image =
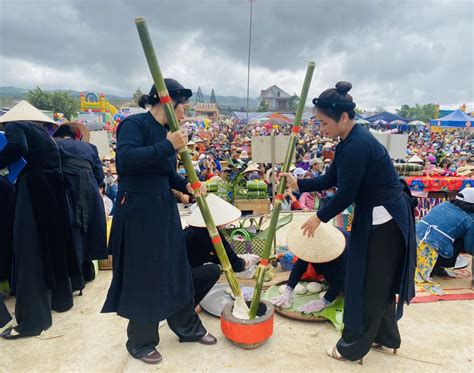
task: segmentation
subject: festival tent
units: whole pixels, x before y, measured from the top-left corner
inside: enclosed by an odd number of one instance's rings
[[[459,109],[443,117],[438,119],[434,119],[430,121],[431,126],[437,127],[442,129],[449,128],[470,128],[474,123],[474,118],[466,114]]]
[[[364,118],[365,119],[372,123],[379,120],[382,120],[389,123],[394,121],[396,120],[400,120],[407,123],[409,120],[392,113],[385,111],[384,112],[378,113],[368,117]]]

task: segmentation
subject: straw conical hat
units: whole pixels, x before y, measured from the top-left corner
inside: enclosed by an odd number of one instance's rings
[[[240,218],[242,212],[234,206],[224,200],[213,194],[209,194],[206,198],[211,214],[214,220],[216,226],[226,225]],[[195,205],[191,208],[194,210],[188,220],[188,225],[195,227],[207,227],[201,213],[200,209]]]
[[[33,106],[29,102],[22,100],[16,105],[6,113],[2,116],[0,116],[0,123],[19,121],[27,121],[44,122],[53,124],[57,126],[56,122],[45,114]]]
[[[63,136],[62,129],[62,128],[67,127],[69,127],[75,134],[76,132],[76,140],[80,140],[84,142],[89,142],[90,138],[90,132],[88,128],[84,125],[82,123],[76,122],[66,122],[62,124],[61,124],[57,130],[53,133],[53,137],[59,137]]]
[[[317,230],[315,232],[314,237],[310,238],[303,236],[303,231],[301,228],[301,223],[294,223],[290,223],[292,228],[288,237],[288,244],[289,250],[302,260],[312,263],[324,263],[335,259],[341,255],[345,249],[346,243],[344,235],[339,229],[328,223],[321,223]]]
[[[242,172],[244,173],[252,172],[256,171],[260,171],[257,164],[253,163],[249,164],[247,168]]]

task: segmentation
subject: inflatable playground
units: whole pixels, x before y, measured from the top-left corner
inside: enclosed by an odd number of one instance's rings
[[[117,110],[117,108],[108,101],[103,93],[99,93],[99,95],[93,92],[81,92],[80,99],[80,105],[79,120],[87,125],[101,127],[101,126],[110,131],[114,131],[119,122],[125,118],[125,115]]]

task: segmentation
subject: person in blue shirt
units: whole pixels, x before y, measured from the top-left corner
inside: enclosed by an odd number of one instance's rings
[[[434,267],[437,262],[441,262],[445,268],[450,264],[454,265],[456,258],[462,250],[472,255],[474,250],[474,188],[465,188],[458,193],[454,200],[445,202],[436,206],[421,220],[416,224],[416,233],[419,243],[417,249],[417,267],[415,279],[417,283],[426,285],[430,288],[430,276]],[[455,260],[447,260],[452,258]]]
[[[327,222],[355,203],[355,214],[346,255],[347,267],[346,278],[343,334],[337,345],[327,351],[328,355],[338,360],[361,361],[373,345],[398,349],[401,342],[397,321],[402,315],[403,303],[408,302],[415,296],[414,278],[416,255],[415,226],[410,196],[405,192],[387,151],[369,131],[354,122],[356,103],[348,93],[352,85],[346,82],[338,82],[336,87],[327,90],[313,100],[323,135],[333,139],[341,138],[336,148],[334,159],[324,175],[311,179],[297,180],[289,174],[283,174],[287,179],[288,187],[297,189],[301,192],[320,191],[338,187],[334,197],[302,226],[303,234],[313,237],[321,221]],[[400,296],[396,305],[396,293]]]

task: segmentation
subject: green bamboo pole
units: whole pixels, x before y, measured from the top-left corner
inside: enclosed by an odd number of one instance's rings
[[[282,204],[283,194],[286,188],[286,178],[281,178],[277,190],[273,203],[273,208],[272,215],[266,239],[261,261],[258,268],[256,283],[250,308],[250,320],[256,317],[260,300],[264,279],[265,269],[269,262],[270,253]],[[315,63],[311,61],[308,64],[307,70],[302,89],[293,125],[289,144],[282,169],[282,172],[288,173],[292,158],[294,153],[302,116],[311,81],[315,67]]]
[[[195,195],[199,207],[206,224],[207,228],[218,257],[233,293],[236,298],[243,298],[241,290],[234,272],[233,271],[228,258],[226,252],[204,196],[200,192],[200,183],[193,166],[189,151],[185,147],[179,150],[179,154],[182,160]],[[168,124],[173,132],[179,130],[179,124],[165,84],[151,40],[145,20],[142,18],[136,18],[135,21],[145,55],[159,96],[168,120]]]

